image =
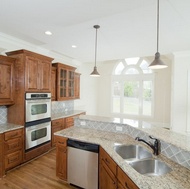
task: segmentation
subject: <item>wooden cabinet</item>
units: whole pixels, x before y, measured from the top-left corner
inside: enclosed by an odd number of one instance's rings
[[[80,97],[80,75],[82,74],[78,73],[75,72],[75,99],[79,99]]]
[[[23,161],[23,151],[24,147],[23,142],[24,141],[23,136],[23,129],[19,129],[15,130],[4,133],[4,167],[5,171],[6,171],[22,163]]]
[[[107,188],[112,189],[118,188],[116,189],[139,189],[134,183],[127,175],[113,160],[107,153],[103,148],[100,148],[100,152],[99,156],[100,160],[99,169],[99,189],[103,189]]]
[[[68,128],[74,126],[74,116],[69,117],[65,118],[65,127]]]
[[[24,92],[51,92],[51,63],[53,59],[49,57],[38,54],[30,51],[24,50],[20,50],[16,51],[8,52],[6,54],[11,57],[17,58],[16,67],[16,77],[15,79],[19,82],[25,82],[21,84],[25,84],[22,86],[20,85],[19,87],[24,87]],[[24,81],[19,80],[24,79]]]
[[[25,50],[20,50],[16,51],[8,52],[6,54],[10,57],[15,58],[16,60],[14,68],[15,91],[15,93],[16,97],[14,101],[14,105],[8,107],[8,122],[13,123],[19,125],[24,125],[25,123],[25,93],[28,92],[51,92],[51,63],[53,59],[49,57]]]
[[[3,161],[3,134],[0,134],[0,178],[3,177],[4,173],[3,175],[4,170]]]
[[[99,158],[99,189],[103,189],[107,188],[112,189],[117,189],[117,182],[116,173],[117,165],[107,153],[100,147]]]
[[[117,167],[117,177],[120,184],[120,187],[123,189],[138,189],[138,188],[134,183],[127,175],[120,167]]]
[[[72,116],[65,118],[65,128],[70,128],[68,127],[74,126],[74,118],[79,117],[81,115],[85,115],[85,112],[83,112],[83,113]]]
[[[59,136],[55,136],[56,140],[56,176],[60,178],[60,179],[67,180],[67,138],[66,138]]]
[[[57,84],[56,80],[57,82],[56,75],[56,67],[52,67],[51,74],[51,100],[54,101],[56,100],[56,91],[57,93],[56,87],[56,82]]]
[[[63,118],[59,118],[61,119],[52,120],[51,124],[52,132],[52,140],[51,138],[52,143],[52,147],[55,147],[56,145],[56,140],[54,134],[56,132],[61,130],[65,128],[65,119]]]
[[[14,72],[14,65],[16,60],[13,58],[8,57],[1,55],[0,56],[0,105],[10,105],[14,103],[14,88],[15,90],[14,84],[14,80],[13,76]]]
[[[73,67],[59,63],[55,63],[51,65],[54,67],[56,67],[56,81],[57,79],[56,88],[57,88],[56,95],[56,100],[58,101],[74,99],[75,97],[75,72],[76,68],[74,67]]]

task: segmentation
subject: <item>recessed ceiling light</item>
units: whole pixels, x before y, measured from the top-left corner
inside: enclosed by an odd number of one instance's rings
[[[72,45],[72,48],[77,48],[77,46],[76,45]]]
[[[50,31],[46,31],[45,34],[48,35],[52,35],[52,32]]]

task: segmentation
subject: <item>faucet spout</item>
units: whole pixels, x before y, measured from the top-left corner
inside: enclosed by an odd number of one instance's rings
[[[136,137],[135,140],[143,142],[153,149],[153,154],[155,155],[159,155],[159,154],[161,150],[161,145],[160,140],[157,139],[150,136],[148,137],[155,140],[154,143],[154,144],[149,143],[139,137]]]

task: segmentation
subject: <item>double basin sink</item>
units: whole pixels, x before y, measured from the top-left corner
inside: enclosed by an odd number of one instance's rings
[[[167,173],[171,172],[172,170],[167,164],[162,161],[158,159],[153,158],[152,154],[145,148],[139,145],[116,145],[115,144],[114,149],[118,155],[119,154],[124,160],[126,160],[129,165],[133,167],[135,170],[141,174],[149,176],[159,176],[164,175]]]

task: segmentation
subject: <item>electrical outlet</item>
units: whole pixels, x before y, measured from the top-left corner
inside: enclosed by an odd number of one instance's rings
[[[122,126],[116,126],[116,131],[122,131],[123,130]]]
[[[81,123],[81,126],[85,126],[86,124],[86,122],[85,121],[81,121],[80,125]]]

